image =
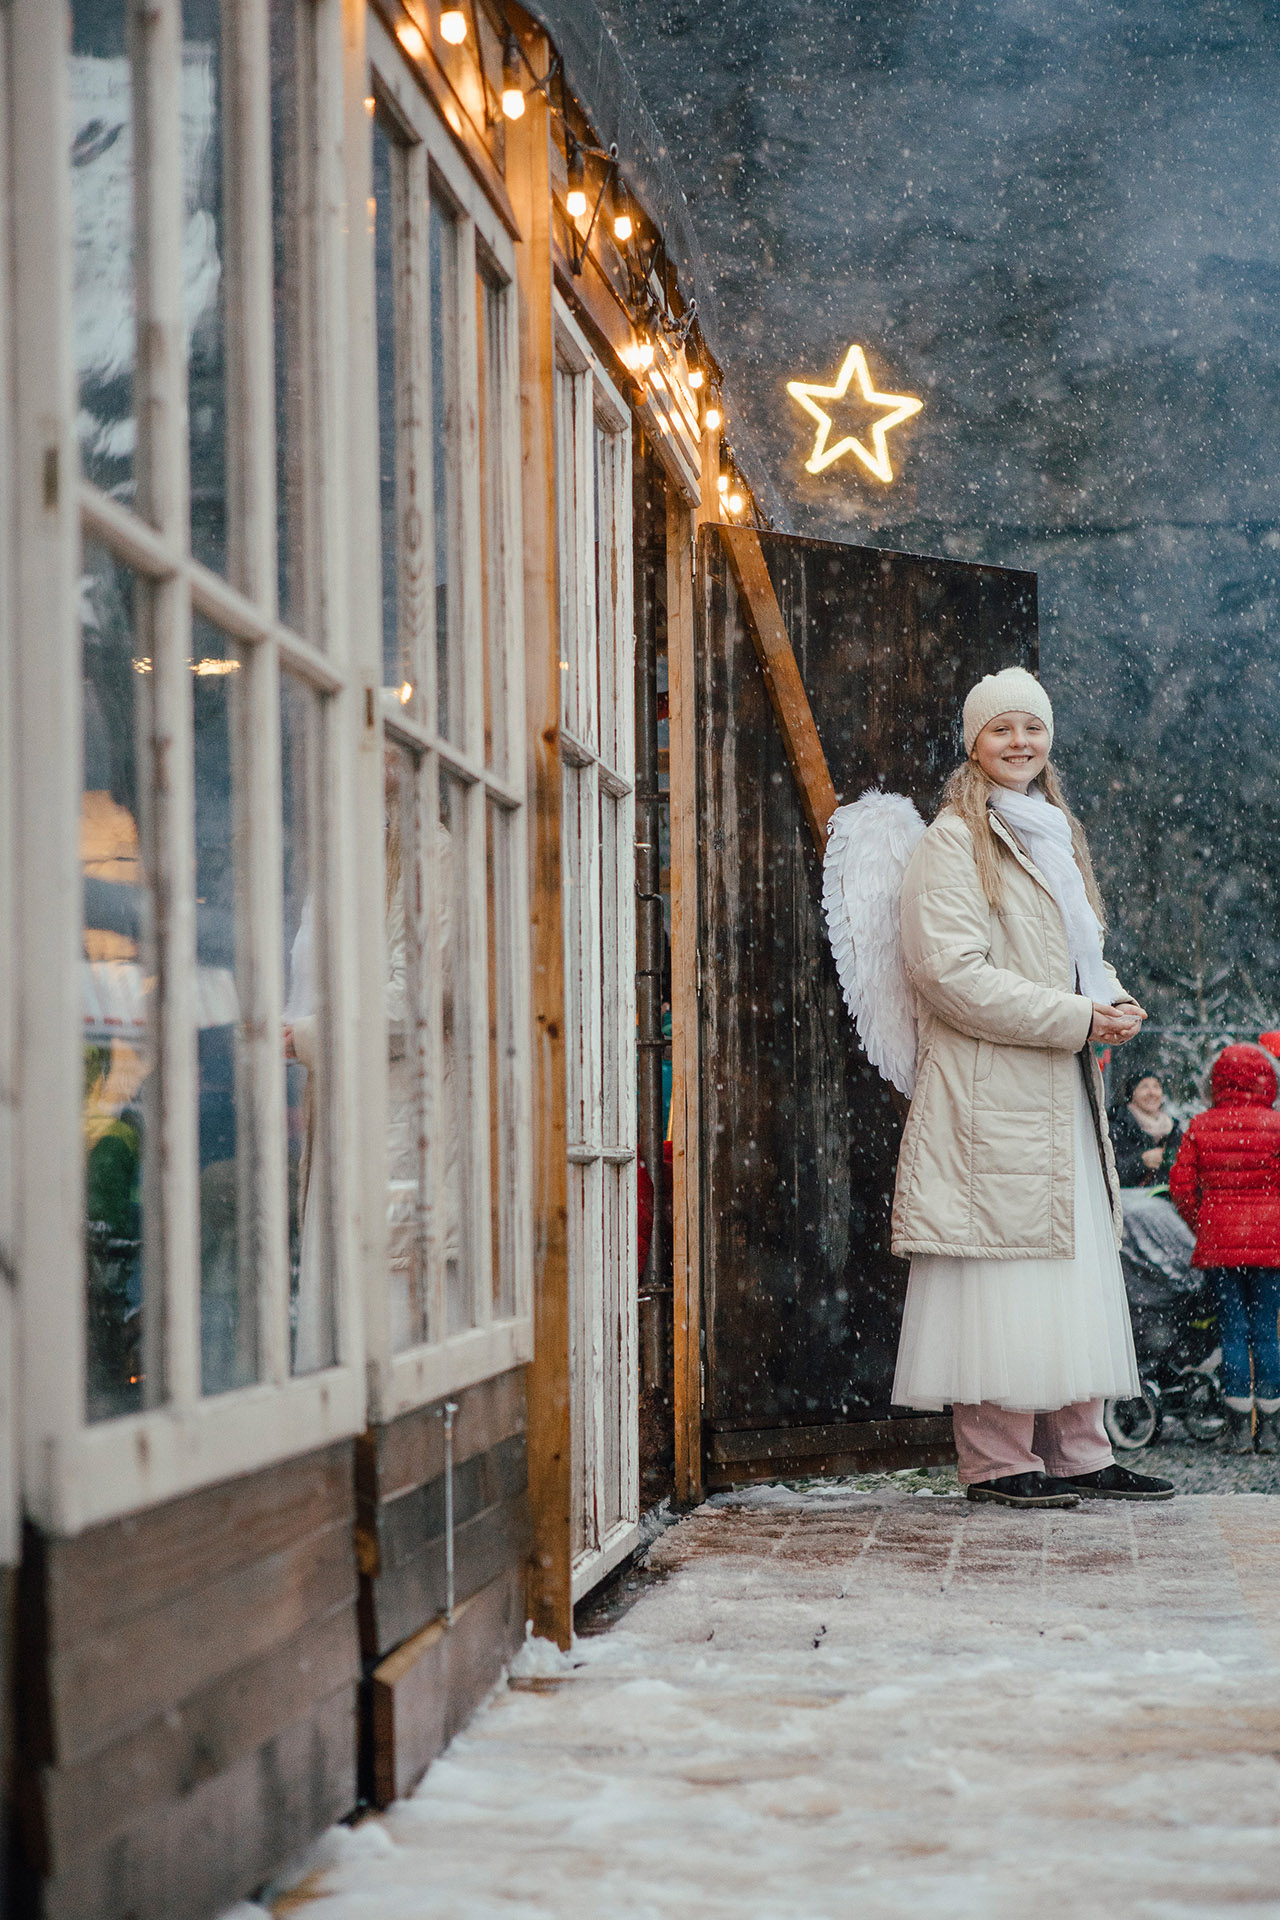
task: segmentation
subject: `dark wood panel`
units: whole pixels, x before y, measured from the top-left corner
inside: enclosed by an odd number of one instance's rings
[[[374,1670],[371,1682],[373,1733],[373,1798],[380,1807],[409,1792],[494,1685],[523,1637],[524,1585],[520,1569],[512,1567],[457,1607],[451,1628],[440,1620],[413,1637]]]
[[[280,1647],[207,1686],[76,1765],[44,1771],[42,1854],[45,1871],[60,1872],[76,1857],[101,1848],[167,1799],[178,1799],[287,1728],[345,1683],[354,1685],[359,1676],[359,1650],[354,1610],[347,1604],[305,1626]]]
[[[382,1505],[377,1514],[377,1567],[384,1573],[405,1562],[444,1532],[445,1506],[445,1479],[442,1475],[425,1486],[413,1489]],[[527,1486],[526,1450],[524,1433],[518,1433],[486,1452],[464,1462],[454,1470],[454,1524],[457,1529],[487,1509],[523,1492]]]
[[[444,1435],[441,1402],[367,1431],[357,1442],[356,1485],[361,1504],[373,1505],[438,1478],[444,1471]],[[458,1406],[452,1435],[455,1466],[523,1430],[526,1423],[525,1368],[520,1367],[473,1386],[455,1396]]]
[[[863,1058],[841,999],[822,920],[820,867],[718,533],[704,530],[700,546],[698,751],[699,767],[703,1269],[708,1423],[710,1430],[853,1424],[887,1418],[906,1267],[889,1253],[889,1217],[901,1123],[890,1090]],[[1035,579],[1030,574],[764,534],[763,549],[837,792],[846,801],[873,783],[910,794],[928,818],[962,750],[958,722],[963,693],[981,673],[1006,664],[1036,664]],[[894,1423],[896,1444],[912,1446],[906,1420]]]
[[[104,1847],[78,1859],[45,1885],[45,1920],[209,1920],[252,1892],[281,1864],[355,1804],[355,1688],[345,1685],[308,1715],[226,1769],[177,1798],[168,1799]]]
[[[94,1636],[181,1594],[206,1587],[231,1569],[268,1556],[322,1526],[349,1521],[352,1511],[352,1442],[346,1442],[189,1495],[61,1541],[48,1557],[47,1600],[51,1641],[63,1647]]]
[[[819,1424],[769,1429],[717,1430],[710,1450],[713,1463],[731,1465],[744,1462],[776,1460],[781,1465],[803,1462],[816,1456],[892,1451],[902,1436],[901,1419],[855,1423]],[[910,1442],[917,1445],[950,1445],[952,1435],[950,1418],[926,1416],[910,1420]]]
[[[237,1568],[216,1581],[65,1649],[53,1644],[49,1656],[49,1690],[55,1764],[64,1765],[86,1755],[136,1722],[162,1711],[301,1633],[309,1623],[345,1603],[354,1605],[357,1587],[351,1524],[339,1524],[310,1534],[286,1550]]]
[[[382,1657],[431,1622],[444,1610],[446,1593],[445,1542],[437,1537],[411,1558],[362,1585],[361,1623],[366,1656]],[[512,1566],[522,1564],[531,1544],[528,1496],[523,1492],[481,1513],[455,1531],[455,1603],[460,1603]]]

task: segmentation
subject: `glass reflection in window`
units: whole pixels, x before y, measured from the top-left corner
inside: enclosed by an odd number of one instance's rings
[[[153,783],[148,762],[151,721],[152,661],[135,625],[140,591],[131,573],[100,548],[87,546],[81,587],[84,753],[80,843],[83,896],[82,1026],[85,1207],[87,1416],[92,1421],[136,1411],[161,1399],[157,1218],[155,1022],[155,924],[151,824],[145,804]]]
[[[474,1110],[471,1065],[472,994],[475,990],[469,942],[467,796],[462,783],[446,773],[440,775],[437,838],[437,920],[442,986],[442,1097],[437,1134],[440,1172],[437,1236],[444,1269],[447,1332],[453,1334],[475,1325],[471,1127]]]
[[[240,884],[235,861],[244,857],[245,825],[235,799],[245,786],[238,777],[242,664],[235,646],[216,628],[199,617],[194,623],[192,652],[193,744],[195,799],[198,1109],[201,1276],[202,1387],[209,1395],[251,1383],[258,1375],[253,1147],[246,1036],[238,982],[247,971],[241,960]]]
[[[332,1241],[324,1119],[325,991],[323,924],[319,894],[319,830],[323,815],[321,702],[319,696],[292,673],[281,672],[281,746],[284,950],[286,981],[284,1050],[286,1079],[292,1368],[300,1375],[334,1363],[336,1349],[332,1277]]]
[[[436,597],[437,729],[443,737],[462,743],[465,737],[463,640],[457,580],[458,466],[458,436],[456,368],[457,334],[458,227],[456,220],[433,190],[429,218],[430,331],[432,418],[432,451]]]
[[[182,0],[181,128],[183,179],[183,234],[182,257],[184,329],[187,343],[191,542],[194,556],[217,571],[226,571],[227,523],[226,423],[227,399],[223,161],[222,37],[220,0]]]
[[[421,892],[417,876],[416,768],[414,755],[399,745],[387,745],[384,763],[386,822],[386,906],[388,1073],[388,1257],[392,1347],[398,1351],[430,1339],[425,1219],[423,1070],[427,1035],[423,1019],[425,982],[420,950]]]
[[[126,38],[127,0],[72,0],[69,70],[73,296],[73,349],[78,388],[77,432],[82,469],[88,480],[126,502],[134,498],[135,448],[136,289],[133,158],[133,85]]]

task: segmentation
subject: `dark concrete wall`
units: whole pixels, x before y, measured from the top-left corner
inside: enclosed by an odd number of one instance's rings
[[[1272,742],[1280,696],[1280,380],[1280,7],[1129,0],[1103,8],[1062,0],[711,0],[606,2],[605,8],[670,142],[731,328],[718,341],[799,532],[983,559],[1039,572],[1043,671],[1060,711],[1060,758],[1094,835],[1115,923],[1113,950],[1164,1026],[1280,1024],[1280,818]],[[925,411],[895,435],[901,478],[887,490],[846,461],[816,479],[803,472],[812,432],[784,388],[788,377],[827,378],[856,338],[888,387],[922,395]],[[1208,1041],[1164,1036],[1167,1055],[1204,1053]]]

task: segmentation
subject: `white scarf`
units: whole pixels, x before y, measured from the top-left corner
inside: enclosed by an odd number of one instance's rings
[[[1114,1004],[1116,989],[1103,964],[1101,926],[1086,894],[1083,878],[1075,860],[1070,825],[1063,812],[1049,802],[1040,790],[1033,787],[1025,795],[1008,788],[997,788],[989,802],[1013,832],[1045,880],[1062,915],[1070,957],[1082,996],[1107,1005]]]

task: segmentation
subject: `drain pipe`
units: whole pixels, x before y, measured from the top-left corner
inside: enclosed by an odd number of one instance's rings
[[[458,1410],[458,1402],[449,1399],[443,1406],[445,1467],[445,1528],[446,1590],[445,1623],[448,1628],[453,1624],[455,1604],[453,1447],[454,1418]]]

